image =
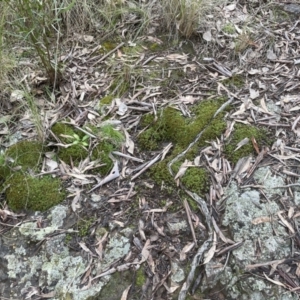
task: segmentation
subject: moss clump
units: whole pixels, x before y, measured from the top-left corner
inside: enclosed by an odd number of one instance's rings
[[[132,271],[125,271],[121,272],[116,272],[112,274],[110,279],[106,285],[102,288],[100,293],[99,295],[94,297],[92,296],[87,298],[87,299],[92,300],[98,300],[102,299],[109,300],[118,300],[122,298],[122,295],[125,289],[131,284],[132,284],[133,275]],[[140,299],[142,298],[137,295],[133,295],[132,290],[131,290],[129,299]]]
[[[58,152],[58,157],[63,161],[69,164],[71,160],[73,163],[77,164],[81,161],[87,157],[88,153],[87,149],[83,147],[83,145],[79,143],[80,144],[75,144],[66,148],[60,148]],[[82,132],[78,130],[73,130],[72,126],[62,123],[56,123],[51,129],[54,134],[64,143],[68,144],[72,144],[75,141],[74,134],[78,136],[80,141],[84,138],[85,134]]]
[[[113,95],[109,94],[110,95],[107,95],[101,99],[99,105],[100,103],[100,107],[104,105],[110,105],[112,102],[114,98]]]
[[[113,126],[108,124],[109,125],[101,126],[98,134],[102,140],[107,141],[117,147],[121,146],[122,142],[124,142],[125,139],[122,133],[114,128]]]
[[[157,43],[153,43],[149,45],[148,48],[150,51],[154,52],[162,50],[161,44]]]
[[[224,152],[228,159],[234,163],[235,163],[241,158],[247,156],[251,154],[255,154],[255,150],[250,139],[254,137],[259,146],[266,145],[270,146],[273,141],[270,136],[270,133],[264,129],[242,124],[236,124],[232,136],[225,146]],[[236,148],[238,143],[245,138],[247,138],[250,140],[249,143],[243,146],[236,151],[234,151]]]
[[[199,151],[199,148],[205,146],[207,142],[216,138],[226,129],[226,124],[223,119],[225,112],[219,113],[215,118],[214,115],[218,108],[223,104],[224,100],[220,99],[219,100],[209,101],[205,101],[194,107],[192,110],[194,117],[189,119],[183,117],[179,111],[169,107],[159,112],[157,122],[152,115],[148,115],[144,116],[141,122],[142,127],[149,126],[138,138],[138,145],[144,150],[154,150],[158,149],[161,143],[172,142],[175,146],[170,156],[162,162],[155,165],[150,169],[150,176],[159,184],[163,181],[167,184],[174,185],[173,177],[169,173],[167,167],[168,162],[172,159],[179,153],[186,149],[191,142],[193,142],[198,134],[203,131],[202,137],[195,146],[193,146],[185,156],[186,159],[193,160]],[[181,163],[173,165],[173,172],[176,173]]]
[[[51,129],[54,134],[63,142],[67,144],[73,143],[74,139],[73,135],[76,134],[82,139],[84,137],[84,133],[78,130],[74,130],[73,127],[67,124],[61,123],[55,123],[57,124],[53,125]]]
[[[7,201],[10,208],[15,211],[22,210],[40,211],[44,211],[55,205],[59,204],[65,197],[65,193],[62,189],[61,181],[58,179],[54,179],[50,177],[45,177],[41,178],[32,177],[18,172],[8,179],[5,183],[8,187],[5,192]]]
[[[170,186],[174,186],[175,188],[175,183],[173,177],[174,176],[171,176],[168,170],[167,165],[168,161],[166,160],[159,162],[152,167],[150,169],[149,173],[151,178],[159,185],[163,182],[167,185]]]
[[[235,34],[236,32],[236,30],[233,24],[231,23],[227,23],[227,24],[223,26],[222,30],[224,33],[231,34]]]
[[[71,161],[76,164],[80,163],[80,161],[84,160],[88,155],[88,151],[82,145],[76,144],[78,145],[73,145],[67,148],[61,148],[58,153],[58,157],[64,162],[69,164],[70,162]]]
[[[101,164],[105,164],[105,165],[95,171],[99,171],[101,175],[107,175],[111,169],[113,165],[113,161],[110,159],[109,154],[113,151],[115,150],[115,146],[108,142],[104,141],[100,143],[93,149],[92,154],[92,159],[94,160],[99,159]]]
[[[77,226],[78,230],[78,236],[83,237],[87,236],[89,232],[89,229],[94,222],[96,218],[92,217],[87,219],[82,219],[78,222]]]
[[[0,188],[1,190],[3,186],[2,186],[6,179],[12,174],[12,170],[7,166],[0,166]]]
[[[189,190],[200,195],[204,195],[208,191],[209,185],[209,179],[206,171],[202,168],[188,168],[188,169],[185,174],[182,178],[181,181],[184,186]]]
[[[138,287],[142,287],[146,281],[146,277],[144,271],[142,267],[141,267],[137,270],[136,275],[136,286]]]
[[[205,136],[207,140],[211,140],[220,135],[227,126],[223,120],[224,113],[220,113],[216,118],[212,119],[214,114],[222,103],[222,100],[215,100],[213,101],[204,101],[193,109],[195,116],[191,119],[187,119],[182,116],[180,112],[170,107],[160,111],[158,119],[155,123],[153,117],[145,116],[140,124],[145,125],[149,125],[149,128],[142,133],[138,138],[139,146],[144,150],[153,150],[157,149],[159,144],[163,142],[172,142],[176,145],[184,149],[192,142],[201,131],[207,127]],[[204,139],[201,139],[201,145],[204,145]]]
[[[35,141],[22,141],[15,144],[9,148],[6,152],[6,157],[13,159],[13,166],[21,166],[22,170],[26,171],[28,169],[37,170],[40,165],[42,160],[43,148],[43,144],[39,142]]]
[[[235,87],[240,88],[244,85],[245,81],[243,77],[240,75],[236,74],[231,77],[223,80],[222,79],[222,83],[226,86],[231,86]]]
[[[106,41],[104,42],[103,42],[101,46],[102,46],[100,50],[99,50],[101,54],[105,54],[114,49],[119,45],[117,44],[119,43],[110,41]]]

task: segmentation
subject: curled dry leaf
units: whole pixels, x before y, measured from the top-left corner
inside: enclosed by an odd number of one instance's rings
[[[212,246],[204,255],[204,260],[203,264],[206,264],[211,261],[212,257],[213,258],[216,251],[217,239],[216,232],[214,231],[213,237],[213,241]]]
[[[243,146],[248,144],[249,142],[249,138],[244,138],[244,139],[240,141],[237,145],[236,150],[235,148],[234,152],[241,148]]]
[[[203,39],[207,41],[208,42],[210,42],[212,39],[211,31],[210,30],[206,31],[203,35]]]
[[[178,62],[180,64],[186,64],[187,62],[188,55],[186,54],[179,54],[173,53],[175,54],[170,54],[165,57],[170,61]]]
[[[58,168],[58,163],[54,160],[46,158],[45,161],[46,166],[47,164],[48,169],[47,171],[51,172]]]
[[[194,242],[189,242],[188,244],[184,246],[184,247],[180,252],[180,261],[182,261],[186,259],[186,254],[192,250],[194,248],[195,244]]]
[[[189,95],[187,96],[181,96],[179,99],[180,101],[186,104],[193,104],[195,101],[196,100],[193,96]]]
[[[255,99],[259,97],[260,93],[259,95],[259,91],[251,88],[249,88],[250,97],[251,99]]]
[[[127,300],[128,295],[131,287],[133,285],[129,285],[123,292],[120,300]]]
[[[81,193],[80,195],[81,191],[78,189],[76,189],[76,194],[72,201],[71,207],[72,207],[73,212],[74,212],[81,207],[80,204],[80,199]]]
[[[276,60],[277,58],[277,57],[273,50],[272,49],[268,49],[270,50],[267,50],[267,58],[270,60]]]
[[[140,236],[142,240],[146,240],[146,236],[144,230],[144,224],[143,220],[140,219],[139,222],[139,230]]]
[[[189,166],[193,166],[192,162],[191,162],[187,160],[185,160],[181,165],[174,179],[176,180],[177,179],[183,176],[188,168]]]
[[[268,216],[262,216],[257,218],[256,218],[251,221],[251,222],[253,225],[257,225],[262,223],[271,222],[272,220],[272,218]]]

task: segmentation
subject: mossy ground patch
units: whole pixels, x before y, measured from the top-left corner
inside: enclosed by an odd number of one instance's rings
[[[55,205],[60,203],[65,197],[65,194],[62,187],[60,180],[49,177],[45,177],[41,178],[33,177],[17,172],[5,182],[8,187],[5,192],[7,201],[10,208],[15,211],[23,210],[40,211],[44,211]]]
[[[35,141],[30,141],[24,140],[13,145],[6,151],[5,155],[8,159],[12,160],[12,165],[15,166],[21,166],[22,170],[27,171],[27,169],[30,169],[35,170],[38,168],[42,161],[43,148],[44,148],[42,143]]]
[[[270,132],[263,128],[258,128],[253,126],[242,124],[235,124],[234,130],[229,140],[226,142],[224,152],[228,160],[235,164],[240,158],[251,155],[251,154],[255,155],[255,150],[251,141],[252,138],[254,138],[259,146],[269,146],[272,144],[273,140]],[[248,144],[244,145],[239,149],[235,151],[237,144],[247,137],[249,140]]]
[[[150,170],[150,176],[159,186],[162,182],[175,188],[175,183],[173,178],[168,171],[167,164],[178,154],[186,149],[190,143],[194,141],[198,134],[203,130],[202,137],[186,154],[185,158],[193,160],[203,146],[207,145],[207,141],[212,140],[221,135],[226,128],[226,124],[224,120],[225,111],[214,117],[214,115],[218,109],[225,101],[224,99],[216,99],[202,102],[191,109],[193,116],[192,118],[186,118],[182,116],[180,111],[170,107],[164,109],[158,112],[158,117],[156,121],[152,115],[145,115],[142,120],[141,125],[147,129],[138,137],[138,142],[141,148],[145,150],[157,150],[164,142],[172,142],[174,145],[174,150],[165,160],[154,165]],[[207,175],[202,169],[196,168],[193,170],[189,170],[186,175],[182,177],[182,182],[188,184],[189,188],[201,194],[206,193],[208,179]],[[181,165],[181,160],[173,165],[173,172],[176,173]]]

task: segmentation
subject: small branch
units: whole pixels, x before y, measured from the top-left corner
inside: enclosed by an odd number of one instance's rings
[[[106,55],[102,56],[99,60],[92,64],[92,68],[93,67],[98,64],[104,60],[113,53],[120,48],[126,43],[123,42],[121,43],[116,47],[113,50],[109,51]]]

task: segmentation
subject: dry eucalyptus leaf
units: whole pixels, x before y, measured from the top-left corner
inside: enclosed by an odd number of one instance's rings
[[[213,243],[211,248],[204,254],[204,260],[203,264],[206,264],[211,261],[211,260],[214,256],[216,250],[216,246],[217,242],[216,232],[214,231],[213,239]]]
[[[46,157],[45,162],[48,168],[48,172],[49,170],[50,172],[56,169],[57,169],[58,165],[58,164],[55,160],[47,159]]]
[[[207,31],[203,34],[203,39],[209,42],[213,39],[212,38],[211,31],[209,30]]]
[[[12,91],[12,92],[10,96],[10,102],[13,102],[23,99],[24,95],[24,91],[20,90],[16,90]]]
[[[188,168],[189,165],[191,165],[191,162],[187,160],[185,160],[181,165],[174,179],[176,180],[177,179],[183,176]]]
[[[244,139],[240,141],[237,145],[236,150],[235,148],[234,152],[241,148],[243,146],[249,143],[249,138],[244,138]]]
[[[274,53],[272,49],[268,49],[270,50],[267,50],[267,58],[270,60],[276,60],[277,58],[276,54]]]
[[[234,3],[226,6],[225,7],[224,9],[228,11],[232,11],[235,10],[236,6],[236,4]]]
[[[251,88],[249,88],[250,96],[251,99],[255,99],[259,97],[259,95],[260,95],[258,90],[255,90]]]

